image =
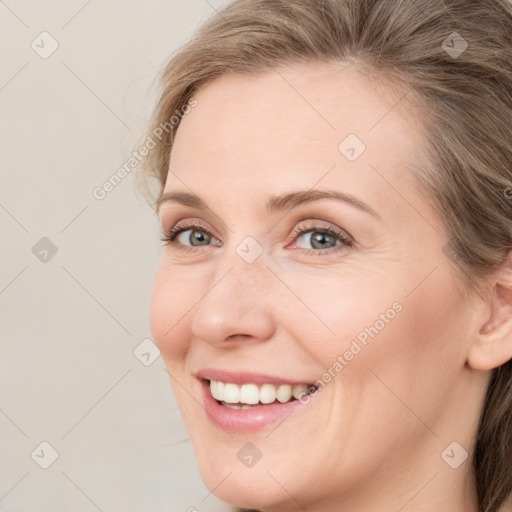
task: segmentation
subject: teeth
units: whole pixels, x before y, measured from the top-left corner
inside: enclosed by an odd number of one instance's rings
[[[276,398],[277,391],[275,386],[271,384],[263,384],[259,391],[259,401],[264,404],[268,404],[274,402]]]
[[[292,386],[290,385],[282,385],[277,388],[276,395],[277,400],[278,400],[282,403],[284,403],[290,400],[293,395],[292,394]]]
[[[293,386],[292,391],[293,396],[297,399],[301,398],[304,394],[307,394],[308,390],[308,386],[306,385],[297,385]]]
[[[240,387],[234,384],[230,383],[225,383],[223,391],[223,400],[228,403],[240,403]]]
[[[247,404],[253,405],[258,403],[260,399],[260,393],[257,385],[253,384],[246,384],[241,386],[240,391],[239,398],[239,402]],[[228,402],[233,403],[228,400],[224,400]],[[231,385],[235,386],[234,384]]]
[[[228,408],[235,409],[250,409],[258,406],[255,405],[239,404],[230,404],[226,402],[223,401],[222,404],[223,405]]]
[[[245,409],[258,404],[271,404],[277,400],[282,403],[288,402],[293,398],[298,399],[308,392],[309,386],[307,384],[293,385],[286,384],[275,386],[272,384],[264,384],[259,387],[255,384],[245,384],[241,386],[231,383],[227,383],[212,380],[210,383],[210,389],[213,397],[228,407],[240,409]],[[240,407],[233,404],[244,404]]]

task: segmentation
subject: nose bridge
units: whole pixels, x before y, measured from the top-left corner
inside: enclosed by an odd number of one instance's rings
[[[261,248],[260,254],[255,257],[254,250],[246,239],[237,243],[233,241],[226,245],[222,254],[217,256],[217,261],[215,264],[215,272],[213,282],[219,284],[223,281],[228,285],[240,284],[243,286],[246,282],[250,282],[260,278],[263,273],[268,272],[266,268],[264,256],[261,256],[263,249]]]
[[[239,299],[240,304],[244,303],[246,299],[251,299],[251,297],[246,295],[252,291],[255,300],[258,293],[265,294],[265,288],[271,285],[269,278],[271,273],[267,267],[267,258],[262,244],[257,241],[253,236],[246,236],[240,240],[235,237],[226,245],[223,254],[219,256],[218,265],[217,263],[213,283],[218,283],[215,286],[225,287],[221,290],[226,293],[235,293],[234,297]]]
[[[196,337],[212,343],[221,342],[233,335],[242,335],[262,339],[270,337],[273,331],[273,321],[268,299],[271,295],[269,289],[270,283],[269,279],[270,273],[266,266],[264,258],[260,256],[251,263],[247,262],[235,251],[227,257],[222,256],[222,263],[218,265],[208,290],[203,296],[193,311],[192,328]]]

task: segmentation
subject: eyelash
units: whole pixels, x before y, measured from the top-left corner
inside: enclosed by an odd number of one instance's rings
[[[202,225],[195,223],[183,225],[177,224],[160,239],[166,245],[175,245],[180,250],[187,252],[195,252],[209,246],[196,247],[178,244],[176,237],[183,232],[191,229],[200,231],[215,239],[215,237]],[[297,226],[292,231],[291,235],[294,239],[306,233],[312,232],[316,232],[329,235],[338,240],[346,247],[353,247],[354,243],[352,239],[348,237],[342,232],[330,226],[317,226],[313,225],[306,228]],[[325,250],[319,249],[305,249],[299,248],[299,250],[306,254],[324,255],[339,251],[341,246],[338,245]]]
[[[343,243],[341,245],[332,247],[328,249],[305,249],[299,248],[298,250],[302,251],[306,254],[324,255],[339,251],[344,246],[351,248],[353,245],[353,240],[348,237],[342,232],[330,226],[324,226],[312,225],[314,226],[302,227],[297,226],[293,229],[291,235],[294,240],[303,234],[312,232],[326,234]]]

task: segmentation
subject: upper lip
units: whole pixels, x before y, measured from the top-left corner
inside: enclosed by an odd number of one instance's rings
[[[201,379],[219,381],[227,383],[232,383],[240,385],[252,383],[255,384],[263,384],[267,383],[276,385],[285,384],[293,385],[306,384],[312,384],[314,381],[288,379],[288,378],[250,372],[218,369],[212,368],[203,368],[196,373],[196,376]]]

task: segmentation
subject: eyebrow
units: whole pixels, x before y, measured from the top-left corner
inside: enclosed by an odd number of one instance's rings
[[[275,212],[295,208],[304,204],[323,199],[332,199],[344,202],[381,220],[381,216],[372,208],[367,204],[356,197],[336,190],[326,190],[312,189],[310,190],[292,192],[270,197],[267,201],[265,207],[268,212]],[[178,203],[207,213],[211,210],[199,196],[186,192],[169,192],[164,194],[156,201],[155,205],[156,213],[158,214],[161,206],[165,203],[171,202]]]

